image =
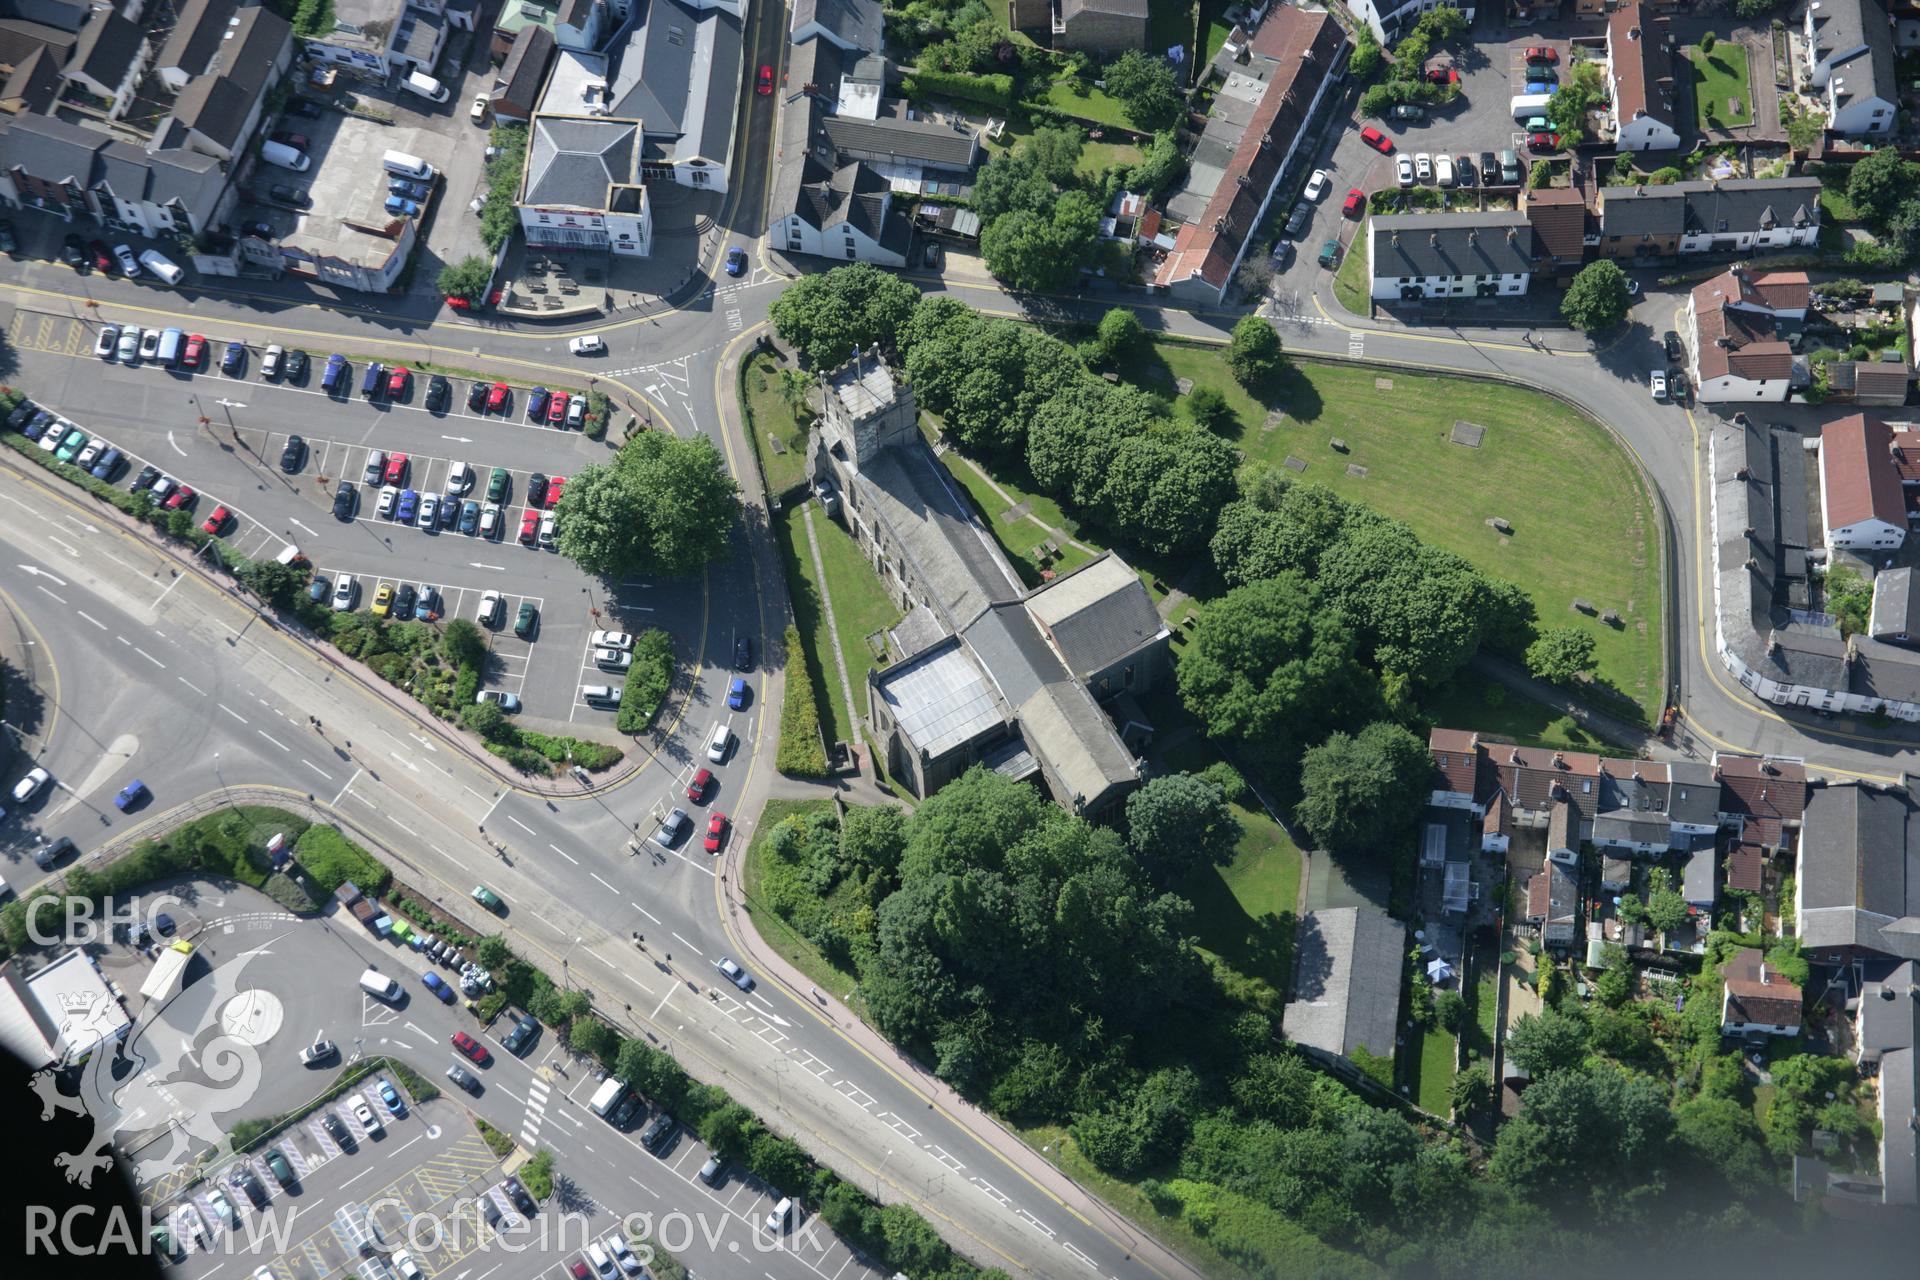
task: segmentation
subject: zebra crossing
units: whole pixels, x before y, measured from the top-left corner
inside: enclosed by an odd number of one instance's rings
[[[535,1147],[551,1089],[548,1079],[541,1075],[535,1075],[529,1085],[525,1116],[521,1128],[521,1137],[524,1144],[530,1148]]]

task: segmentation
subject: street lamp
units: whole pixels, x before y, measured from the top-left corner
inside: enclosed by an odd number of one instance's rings
[[[561,962],[563,971],[563,986],[570,985],[569,972],[570,951],[582,941],[582,937],[576,936],[563,954]]]
[[[876,1178],[874,1195],[877,1202],[880,1197],[881,1176],[893,1153],[893,1149],[888,1149],[882,1163],[876,1171]]]

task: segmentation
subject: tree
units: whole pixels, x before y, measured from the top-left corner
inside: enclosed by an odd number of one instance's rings
[[[1195,425],[1205,430],[1214,429],[1229,413],[1229,406],[1223,393],[1211,386],[1198,386],[1187,397],[1188,412]]]
[[[1592,667],[1596,640],[1589,630],[1572,627],[1555,627],[1545,632],[1526,649],[1526,667],[1533,677],[1553,684],[1574,685],[1581,675]]]
[[[866,263],[855,263],[801,278],[785,288],[773,302],[769,312],[780,338],[796,349],[817,369],[831,369],[847,361],[855,350],[877,345],[892,350],[898,333],[922,298],[920,292],[904,278]]]
[[[1170,132],[1162,131],[1155,135],[1142,160],[1128,171],[1125,184],[1127,188],[1144,195],[1150,200],[1160,195],[1184,172],[1187,162],[1185,155],[1178,146]]]
[[[1109,94],[1120,101],[1130,121],[1138,128],[1151,130],[1163,128],[1171,124],[1179,110],[1180,101],[1173,71],[1162,59],[1150,57],[1136,49],[1129,49],[1108,66],[1103,77]]]
[[[1777,7],[1779,0],[1735,0],[1735,12],[1740,18],[1751,19],[1763,16]]]
[[[1175,884],[1192,871],[1211,865],[1224,865],[1232,860],[1242,829],[1217,785],[1186,772],[1156,776],[1128,797],[1126,805],[1129,844],[1161,884]]]
[[[1084,192],[1073,190],[1061,194],[1047,214],[1020,209],[1004,214],[985,226],[981,234],[981,255],[990,272],[1015,289],[1034,291],[1064,288],[1075,280],[1080,268],[1088,262],[1097,244],[1099,211]]]
[[[1494,1093],[1490,1071],[1485,1064],[1476,1064],[1455,1075],[1450,1087],[1450,1101],[1456,1116],[1463,1117],[1483,1111],[1492,1104]]]
[[[1669,933],[1681,927],[1688,917],[1688,905],[1682,895],[1673,888],[1670,874],[1664,869],[1656,869],[1649,875],[1649,892],[1646,904],[1648,923],[1661,933]]]
[[[496,702],[481,702],[462,708],[460,712],[461,722],[465,727],[485,740],[496,741],[508,725],[507,715]]]
[[[1751,1107],[1727,1098],[1697,1096],[1675,1108],[1675,1135],[1679,1144],[1700,1166],[1718,1175],[1727,1190],[1741,1196],[1753,1194],[1772,1182],[1772,1170],[1761,1133],[1754,1120]]]
[[[1139,350],[1145,340],[1145,330],[1132,308],[1115,307],[1108,310],[1099,323],[1096,333],[1096,341],[1103,360],[1109,363],[1121,362]]]
[[[1355,46],[1349,58],[1348,70],[1358,83],[1367,83],[1378,73],[1383,61],[1382,51],[1370,28],[1360,24],[1355,35]]]
[[[1912,193],[1914,186],[1913,168],[1904,160],[1897,148],[1885,148],[1871,153],[1854,165],[1847,178],[1847,198],[1863,219],[1873,225],[1883,224]]]
[[[1068,125],[1037,128],[1028,139],[1025,149],[1038,173],[1056,185],[1066,185],[1073,177],[1083,149],[1083,135],[1077,127]]]
[[[971,202],[984,223],[991,223],[1009,212],[1022,211],[1044,215],[1049,214],[1057,197],[1053,183],[1041,172],[1031,150],[1002,152],[991,155],[977,173]]]
[[[1388,862],[1394,841],[1409,831],[1426,798],[1421,780],[1432,769],[1425,744],[1400,725],[1382,721],[1368,725],[1355,736],[1335,732],[1324,743],[1305,752],[1300,771],[1301,799],[1293,815],[1319,847],[1340,852],[1369,852]]]
[[[759,1121],[748,1108],[736,1102],[731,1102],[714,1109],[701,1118],[697,1127],[701,1141],[713,1151],[726,1157],[737,1159],[745,1153],[754,1134],[760,1127]]]
[[[1227,358],[1229,366],[1235,377],[1242,385],[1251,388],[1263,385],[1277,373],[1283,361],[1283,347],[1278,333],[1268,321],[1255,314],[1247,314],[1234,325]]]
[[[284,610],[296,604],[303,589],[308,585],[312,575],[311,567],[301,562],[283,564],[276,560],[250,560],[242,563],[235,573],[241,583],[271,607]]]
[[[441,268],[436,283],[440,292],[447,296],[477,301],[484,297],[492,276],[492,266],[485,257],[471,255]]]
[[[1291,765],[1302,742],[1320,736],[1339,716],[1356,714],[1371,701],[1371,683],[1355,661],[1353,637],[1339,613],[1316,608],[1306,584],[1297,574],[1285,573],[1231,590],[1202,608],[1195,643],[1183,653],[1176,672],[1179,694],[1210,736],[1240,742],[1267,762]]]
[[[646,430],[623,446],[610,465],[590,464],[581,468],[566,486],[558,507],[558,549],[591,574],[623,579],[645,575],[690,576],[729,552],[739,493],[718,449],[705,436],[684,439],[665,432]]]
[[[442,631],[442,646],[448,658],[456,667],[479,664],[484,661],[487,650],[486,636],[473,621],[463,618],[456,618],[447,622]]]
[[[1538,1014],[1524,1014],[1513,1023],[1508,1036],[1506,1055],[1536,1079],[1560,1072],[1578,1068],[1588,1057],[1588,1031],[1585,1022],[1578,1016],[1562,1013],[1549,1008]]]
[[[1549,187],[1551,183],[1551,162],[1544,158],[1534,160],[1529,170],[1528,185],[1529,189],[1540,189]]]
[[[1608,259],[1599,259],[1582,268],[1569,286],[1561,305],[1562,315],[1576,328],[1590,332],[1607,328],[1621,321],[1628,310],[1627,277],[1618,264]]]
[[[1657,1196],[1663,1188],[1673,1126],[1662,1087],[1648,1078],[1629,1075],[1610,1065],[1558,1071],[1528,1087],[1521,1113],[1503,1127],[1489,1169],[1494,1179],[1521,1197],[1549,1204],[1590,1206],[1599,1213],[1624,1215],[1623,1192]]]
[[[1406,99],[1407,93],[1400,82],[1390,82],[1370,86],[1362,92],[1356,107],[1358,114],[1375,119],[1384,118],[1393,107]]]
[[[1702,35],[1699,46],[1703,54],[1710,54],[1717,42],[1716,32],[1709,30]]]

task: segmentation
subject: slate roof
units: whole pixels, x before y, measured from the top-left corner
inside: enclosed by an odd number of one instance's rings
[[[1830,530],[1877,518],[1903,530],[1906,526],[1904,495],[1891,456],[1892,432],[1885,422],[1864,414],[1857,414],[1823,425],[1821,436],[1824,517]]]
[[[1034,590],[1025,600],[1026,608],[1073,675],[1083,680],[1169,633],[1136,572],[1124,561],[1108,552],[1091,562]]]
[[[1876,639],[1890,640],[1899,636],[1906,636],[1920,642],[1920,591],[1914,591],[1913,568],[1906,566],[1880,570],[1873,580],[1873,593],[1868,632]]]
[[[1593,837],[1596,841],[1610,841],[1624,843],[1666,845],[1670,838],[1670,825],[1664,815],[1641,813],[1621,810],[1599,814],[1594,818]]]
[[[1903,404],[1908,394],[1911,372],[1904,359],[1897,361],[1857,361],[1837,362],[1850,365],[1856,402],[1894,407]]]
[[[543,27],[529,25],[520,29],[497,75],[494,96],[496,103],[502,101],[530,111],[538,103],[540,90],[555,48],[553,33]]]
[[[1515,210],[1456,214],[1439,213],[1377,216],[1372,219],[1369,233],[1372,278],[1476,276],[1530,274],[1539,257],[1533,228],[1526,214]]]
[[[825,115],[821,124],[830,142],[840,151],[883,157],[892,161],[955,170],[970,168],[977,154],[977,139],[972,132],[925,119],[909,119],[905,100],[890,99],[882,102],[879,116],[873,120],[834,115]]]
[[[1717,898],[1715,884],[1718,861],[1712,838],[1708,837],[1696,837],[1698,843],[1686,854],[1681,886],[1681,893],[1686,902],[1710,911]]]
[[[0,164],[9,170],[16,168],[45,182],[58,183],[71,179],[83,186],[92,186],[97,154],[109,141],[108,135],[47,115],[22,115],[7,122],[4,134],[0,134]]]
[[[1710,765],[1694,761],[1675,761],[1667,765],[1669,786],[1667,810],[1670,822],[1711,827],[1717,825],[1717,815],[1720,809],[1721,787]]]
[[[1305,915],[1296,936],[1294,991],[1283,1012],[1283,1031],[1292,1040],[1330,1054],[1346,1056],[1359,1046],[1382,1058],[1393,1054],[1402,971],[1406,962],[1406,927],[1375,907],[1324,908]]]
[[[0,87],[0,99],[20,103],[24,114],[43,114],[56,102],[63,79],[59,58],[51,47],[36,48],[17,64]]]
[[[82,72],[98,84],[111,87],[120,85],[138,54],[143,37],[140,27],[113,10],[95,18],[81,29],[66,69],[69,77]]]
[[[520,203],[528,206],[606,210],[612,184],[638,184],[640,120],[599,117],[566,117],[534,115]]]
[[[618,49],[618,67],[608,79],[609,115],[642,121],[649,140],[664,140],[673,159],[682,161],[698,157],[724,165],[729,157],[743,61],[741,19],[721,8],[694,9],[678,0],[648,0],[637,6],[626,44]]]
[[[967,626],[994,602],[1018,599],[1023,590],[1020,581],[985,531],[978,528],[972,511],[954,491],[929,448],[888,449],[863,464],[856,478],[863,507],[891,530],[898,553],[911,561],[913,578],[924,585],[947,627],[957,631]]]
[[[1571,188],[1542,188],[1525,193],[1525,212],[1545,253],[1553,258],[1576,262],[1584,257],[1587,210],[1583,194]]]
[[[173,104],[172,117],[183,125],[200,133],[222,146],[231,149],[237,143],[240,130],[244,126],[253,101],[231,78],[223,75],[201,75],[192,80],[180,91]]]
[[[1848,96],[1877,96],[1893,102],[1897,99],[1896,56],[1893,29],[1885,9],[1874,0],[1824,0],[1815,16],[1813,41],[1817,60],[1824,61],[1839,52],[1865,45],[1864,50],[1833,65],[1833,74],[1845,80]]]
[[[880,0],[794,0],[790,30],[795,33],[814,23],[833,33],[847,48],[878,53],[882,48],[884,14]]]
[[[179,9],[179,17],[155,60],[156,68],[178,68],[190,75],[198,75],[205,71],[221,42],[236,6],[235,0],[187,0]]]
[[[1678,234],[1684,227],[1686,198],[1678,183],[1664,186],[1602,187],[1597,196],[1601,234],[1610,237]]]
[[[1676,118],[1673,106],[1673,78],[1670,54],[1664,43],[1668,31],[1665,22],[1647,23],[1640,2],[1636,1],[1614,10],[1608,19],[1608,42],[1612,59],[1613,78],[1617,88],[1616,116],[1624,124],[1644,115],[1675,128]]]
[[[1134,18],[1144,21],[1149,17],[1149,0],[1060,0],[1060,7],[1063,19],[1069,20],[1080,13],[1089,12]]]
[[[1848,781],[1814,786],[1801,832],[1798,883],[1801,935],[1805,948],[1812,953],[1831,947],[1854,946],[1907,959],[1920,958],[1920,812],[1909,790]]]
[[[851,162],[831,171],[807,156],[801,170],[801,181],[789,210],[822,232],[843,224],[856,228],[872,240],[897,253],[905,253],[912,230],[903,212],[892,208],[889,198],[890,184],[878,172],[862,162]]]
[[[1051,770],[1050,781],[1064,789],[1058,800],[1072,811],[1098,808],[1115,791],[1140,781],[1140,766],[1086,688],[1070,678],[1048,681],[1018,706],[1021,732],[1036,756]]]
[[[1599,193],[1601,231],[1605,236],[1672,235],[1684,232],[1702,234],[1748,232],[1785,226],[1806,227],[1819,225],[1818,179],[1786,176],[1782,178],[1679,182],[1662,186],[1604,187]]]

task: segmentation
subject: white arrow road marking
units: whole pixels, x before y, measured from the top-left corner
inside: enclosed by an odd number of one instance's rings
[[[27,564],[21,564],[16,566],[27,574],[37,577],[44,577],[61,586],[69,586],[67,582],[53,574],[35,565]]]
[[[487,569],[504,572],[506,567],[499,565],[494,565],[477,562],[468,562],[468,566],[478,569]]]
[[[169,430],[166,437],[169,444],[174,450],[178,454],[183,457],[188,456],[186,450],[182,449],[174,439],[173,432]]]
[[[290,522],[305,531],[310,535],[317,537],[317,532],[302,522],[295,518],[289,517]]]
[[[460,443],[470,443],[474,442],[472,438],[447,435],[442,434],[442,439]]]

